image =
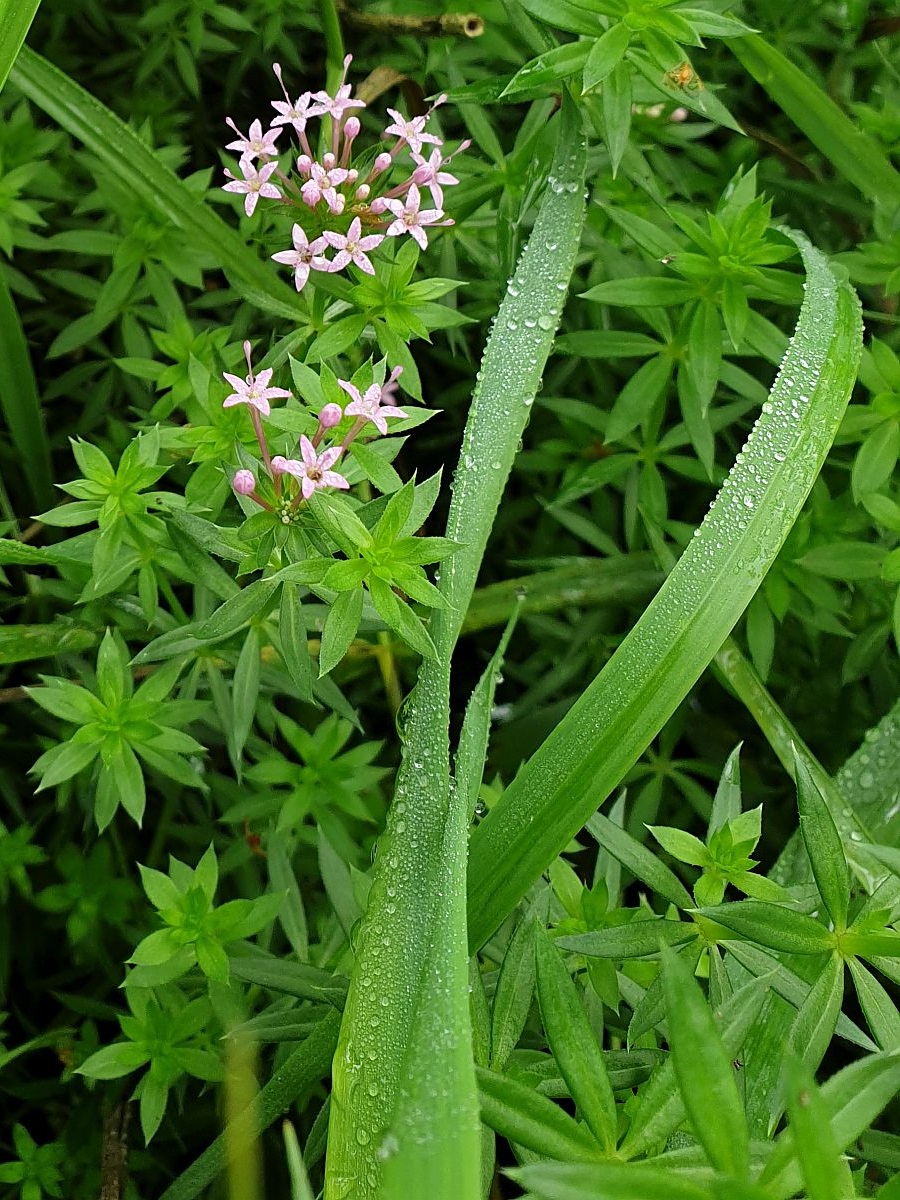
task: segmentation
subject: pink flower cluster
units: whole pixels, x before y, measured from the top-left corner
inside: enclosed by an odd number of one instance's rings
[[[280,64],[272,66],[285,98],[271,102],[276,114],[265,132],[259,119],[253,121],[247,134],[242,134],[230,117],[226,122],[238,136],[226,148],[238,151],[240,177],[228,169],[224,190],[244,195],[245,214],[251,217],[261,196],[302,210],[303,216],[292,224],[292,247],[273,254],[273,260],[293,267],[296,290],[302,290],[312,271],[338,272],[352,264],[368,275],[375,274],[369,255],[385,238],[408,234],[425,250],[428,227],[454,224],[443,212],[444,188],[459,182],[446,168],[453,156],[444,157],[441,139],[426,129],[430,115],[447,98],[442,95],[425,115],[409,118],[392,108],[387,110],[392,120],[383,131],[382,141],[394,143],[363,170],[354,165],[354,145],[362,126],[354,110],[365,109],[365,101],[352,98],[346,75],[352,56],[346,56],[343,77],[334,97],[325,91],[307,92],[292,101],[283,81]],[[296,175],[287,174],[279,164],[277,140],[287,126],[294,132],[300,153],[294,160]],[[314,118],[327,119],[331,127],[319,140],[330,148],[316,157],[307,124]],[[431,207],[423,207],[423,189],[429,192]],[[406,151],[413,166],[401,163]],[[465,140],[455,153],[465,150],[470,143]],[[402,169],[405,179],[392,182]],[[326,257],[330,249],[338,252],[331,258]]]
[[[271,413],[270,400],[290,397],[291,393],[285,389],[269,386],[274,371],[268,367],[255,375],[252,366],[250,341],[244,341],[243,347],[248,370],[246,379],[224,372],[224,378],[234,390],[223,402],[223,407],[247,404],[264,463],[273,485],[274,502],[260,494],[254,473],[246,468],[236,471],[232,486],[237,494],[248,497],[263,508],[279,513],[283,522],[288,525],[302,502],[309,499],[317,489],[331,488],[346,489],[350,486],[345,477],[333,469],[368,423],[373,424],[380,434],[387,434],[387,417],[406,419],[408,414],[393,403],[402,367],[396,367],[382,386],[374,382],[363,394],[350,381],[338,380],[339,387],[351,398],[348,404],[327,403],[319,413],[317,430],[311,439],[301,434],[297,448],[300,458],[271,455],[262,420]],[[340,442],[322,448],[323,441],[347,416],[355,419]]]

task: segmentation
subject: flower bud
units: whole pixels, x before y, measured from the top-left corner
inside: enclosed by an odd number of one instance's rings
[[[247,469],[241,469],[236,472],[233,481],[233,489],[238,495],[245,496],[251,495],[256,490],[256,480],[253,472]]]
[[[371,190],[368,184],[363,184],[356,190],[355,197],[358,200],[363,201],[367,200]]]
[[[331,153],[327,153],[323,155],[322,164],[326,171],[330,170],[336,166],[336,160],[334,154]]]
[[[373,165],[373,174],[381,173],[389,168],[393,160],[389,152],[381,152],[376,158]]]
[[[345,138],[350,141],[356,138],[360,132],[361,124],[358,118],[354,116],[349,116],[345,122],[343,128],[343,133]]]
[[[429,182],[434,174],[429,164],[422,164],[415,169],[411,178],[410,183],[420,186]]]
[[[384,213],[387,207],[385,200],[381,197],[376,197],[372,202],[370,206],[370,210],[372,214],[377,215]]]
[[[343,411],[340,405],[333,403],[329,403],[324,406],[319,415],[319,424],[322,429],[329,429],[334,427],[340,422],[343,417]]]
[[[307,154],[301,154],[297,160],[297,168],[301,175],[307,177],[310,175],[312,163],[312,159]]]

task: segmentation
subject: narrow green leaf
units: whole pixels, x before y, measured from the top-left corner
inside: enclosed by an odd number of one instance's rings
[[[499,1134],[541,1155],[568,1161],[594,1162],[601,1157],[601,1150],[588,1131],[551,1100],[519,1082],[483,1068],[477,1068],[476,1073],[480,1096],[482,1121]]]
[[[507,946],[500,969],[492,1007],[490,1066],[494,1071],[503,1072],[523,1030],[532,1003],[535,979],[535,946],[539,919],[546,920],[549,907],[549,892],[545,889],[532,904],[518,924]]]
[[[620,1154],[628,1160],[646,1154],[661,1144],[684,1123],[686,1109],[677,1082],[673,1055],[669,1054],[659,1065],[646,1085],[640,1089],[631,1117],[629,1127],[620,1147]],[[759,980],[752,981],[735,991],[714,1015],[717,1022],[728,1059],[733,1060],[740,1053],[749,1032],[757,1023],[767,996],[767,986]]]
[[[30,49],[23,46],[10,75],[14,84],[36,105],[100,159],[127,191],[166,217],[176,227],[190,236],[194,243],[214,256],[238,292],[247,300],[265,310],[293,321],[306,316],[306,305],[246,243],[244,238],[199,201],[126,124],[64,73]]]
[[[667,1004],[668,1034],[680,1091],[695,1134],[716,1170],[746,1179],[749,1169],[749,1140],[746,1122],[731,1060],[722,1042],[711,1012],[697,984],[679,958],[664,947],[662,953],[664,984]]]
[[[657,954],[661,942],[670,946],[681,945],[698,937],[698,929],[693,923],[656,919],[644,920],[633,920],[626,924],[562,937],[556,940],[561,948],[571,950],[589,957],[598,957],[619,960],[644,957]]]
[[[195,582],[207,587],[220,600],[226,601],[239,593],[240,587],[202,547],[191,531],[174,521],[170,521],[167,526],[170,539],[175,549],[187,568],[189,577]]]
[[[886,1051],[900,1051],[900,1015],[895,1004],[884,988],[879,982],[858,959],[850,957],[847,961],[862,1010],[865,1015],[866,1021],[880,1048]]]
[[[828,959],[795,1018],[789,1034],[789,1043],[793,1051],[811,1072],[817,1069],[834,1035],[838,1016],[841,1010],[844,987],[844,972],[843,961],[836,953]]]
[[[779,50],[756,33],[727,40],[728,48],[786,114],[840,173],[870,199],[884,203],[890,211],[900,202],[900,177],[878,145],[825,94],[808,73],[789,61]]]
[[[227,732],[229,748],[236,771],[240,778],[240,764],[242,752],[254,720],[259,696],[261,644],[258,627],[251,625],[239,655],[232,684],[232,706],[231,723]]]
[[[595,41],[584,65],[583,84],[583,92],[589,91],[605,80],[623,59],[631,40],[631,30],[622,22],[617,22]]]
[[[605,1151],[610,1154],[615,1150],[617,1139],[617,1115],[615,1101],[601,1050],[574,983],[558,950],[546,933],[542,930],[537,934],[536,952],[538,995],[542,1017],[550,1048],[580,1115]]]
[[[657,856],[603,814],[595,813],[587,823],[587,827],[602,848],[616,859],[654,892],[679,908],[687,910],[693,907],[693,899],[672,871],[661,862]]]
[[[849,868],[846,861],[841,840],[825,799],[807,766],[805,758],[797,752],[795,747],[795,773],[801,834],[808,854],[819,892],[837,931],[843,931],[846,927],[851,885]]]
[[[0,0],[0,89],[1,91],[23,43],[39,6],[40,0]]]
[[[363,601],[363,588],[357,587],[352,590],[339,593],[336,599],[329,610],[323,629],[319,659],[319,677],[325,676],[342,660],[357,632],[362,615]]]
[[[782,906],[762,901],[746,900],[702,909],[702,915],[731,930],[746,940],[783,952],[797,954],[822,954],[834,948],[834,935],[822,924],[810,917]]]
[[[793,972],[776,958],[750,943],[730,941],[727,945],[728,952],[744,967],[754,975],[767,981],[773,992],[784,999],[794,1008],[798,1010],[802,1007],[811,990],[811,985]],[[868,1051],[877,1049],[876,1045],[861,1029],[842,1013],[838,1019],[835,1030],[836,1034],[852,1044]],[[785,1024],[784,1035],[786,1039],[790,1025],[790,1020]]]
[[[52,657],[66,653],[78,653],[95,646],[100,636],[99,631],[82,626],[72,626],[51,624],[37,625],[22,625],[8,624],[0,628],[0,664],[4,665]]]
[[[709,1200],[710,1194],[707,1188],[686,1178],[682,1178],[667,1168],[642,1165],[536,1163],[507,1172],[515,1181],[528,1190],[528,1195],[539,1200]]]
[[[491,717],[496,689],[506,650],[518,617],[518,608],[512,614],[501,637],[500,642],[474,690],[467,706],[460,735],[455,764],[455,778],[471,818],[477,802],[487,755]]]
[[[0,271],[0,406],[16,456],[22,468],[22,481],[35,505],[41,509],[54,503],[54,494],[49,442],[26,339],[18,313],[4,276]],[[3,55],[11,51],[17,19],[31,18],[38,5],[27,0],[16,0],[7,18],[13,24],[8,32],[4,25],[4,9],[11,6],[0,1],[0,88],[5,78]],[[28,30],[26,22],[22,35]]]
[[[838,284],[826,260],[798,235],[808,274],[807,290],[796,331],[771,394],[771,411],[762,414],[710,512],[654,600],[598,676],[519,773],[472,837],[469,869],[470,946],[480,945],[534,881],[596,809],[596,796],[610,793],[694,684],[750,600],[787,535],[821,467],[839,423],[854,380],[861,347],[858,300],[848,287]]]
[[[217,640],[233,634],[252,618],[262,612],[279,586],[278,581],[272,578],[265,578],[252,582],[223,604],[197,631],[197,636],[204,640]]]
[[[786,1103],[795,1146],[804,1178],[809,1200],[843,1200],[842,1169],[826,1106],[810,1072],[796,1056],[790,1054],[785,1061]]]
[[[680,280],[663,277],[645,277],[608,280],[595,286],[582,294],[582,298],[600,303],[619,306],[663,306],[680,305],[697,297],[697,289],[693,284]]]
[[[308,703],[314,703],[312,688],[312,665],[308,648],[307,630],[302,615],[302,605],[298,587],[286,581],[282,586],[278,632],[278,643],[283,661],[302,699]]]
[[[868,1130],[885,1107],[895,1099],[900,1089],[900,1061],[896,1054],[872,1054],[856,1062],[829,1078],[820,1089],[837,1151],[841,1154],[864,1133]],[[804,1187],[792,1128],[788,1128],[779,1138],[773,1153],[763,1170],[759,1181],[770,1195],[780,1197],[793,1196]]]

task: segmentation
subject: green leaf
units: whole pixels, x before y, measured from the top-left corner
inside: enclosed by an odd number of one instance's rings
[[[697,984],[681,960],[668,949],[662,948],[662,966],[668,1018],[668,1035],[680,1091],[695,1135],[715,1168],[730,1175],[746,1178],[749,1170],[749,1137],[741,1099],[736,1082],[734,1068],[722,1042],[711,1013]]]
[[[297,586],[286,581],[282,586],[278,630],[278,644],[284,664],[301,698],[308,703],[314,703],[312,688],[312,667],[308,647],[307,631],[302,614],[302,604]]]
[[[457,787],[461,790],[470,817],[474,813],[483,776],[489,742],[491,715],[493,709],[495,694],[506,650],[518,619],[518,608],[511,615],[495,651],[473,692],[465,711],[457,751],[454,771]]]
[[[285,895],[285,900],[279,911],[279,920],[296,956],[302,962],[307,960],[309,951],[307,921],[300,887],[292,867],[285,840],[273,830],[266,839],[267,862],[271,887],[275,892]]]
[[[647,307],[680,305],[696,298],[697,292],[695,285],[679,280],[661,277],[634,278],[608,280],[581,294],[583,299],[611,305],[628,307],[643,306]]]
[[[850,289],[837,283],[826,260],[801,237],[798,241],[808,272],[807,290],[797,328],[770,397],[771,412],[763,412],[712,509],[653,601],[601,672],[519,773],[472,835],[469,860],[470,945],[479,946],[594,811],[597,795],[609,795],[680,703],[720,647],[775,558],[820,469],[840,421],[854,378],[861,348],[858,302]]]
[[[636,1164],[593,1164],[589,1165],[539,1162],[512,1170],[507,1173],[537,1200],[710,1200],[710,1193],[706,1187],[680,1176],[669,1169]]]
[[[144,1047],[128,1042],[111,1044],[89,1056],[81,1066],[77,1069],[77,1073],[93,1079],[106,1080],[120,1078],[138,1069],[149,1061],[149,1055]]]
[[[795,750],[795,778],[797,789],[800,829],[820,894],[837,931],[842,931],[846,928],[851,886],[850,873],[845,857],[841,840],[825,799],[810,771],[805,758]]]
[[[28,48],[23,47],[9,76],[26,97],[96,155],[125,189],[157,212],[217,260],[235,288],[246,300],[276,315],[295,321],[306,317],[306,304],[248,247],[243,237],[221,220],[178,179],[128,126],[63,72]]]
[[[737,961],[755,976],[765,979],[774,992],[799,1011],[811,991],[811,985],[803,980],[773,956],[749,943],[729,942],[727,948]],[[842,1038],[866,1050],[875,1050],[876,1046],[857,1025],[841,1014],[838,1019],[835,1031]],[[784,1028],[784,1035],[786,1039],[791,1023],[789,1019]]]
[[[197,539],[190,526],[186,527],[176,520],[170,520],[167,525],[168,533],[172,544],[187,568],[189,578],[207,588],[221,600],[226,601],[240,592],[240,587],[205,550]]]
[[[710,300],[701,300],[698,304],[690,323],[688,347],[687,370],[693,383],[700,405],[704,417],[716,391],[721,363],[721,326],[718,310]]]
[[[436,655],[435,647],[425,627],[408,606],[398,597],[384,580],[374,576],[369,579],[369,590],[374,606],[387,625],[424,658],[433,659]]]
[[[587,827],[602,848],[616,859],[657,894],[679,908],[686,910],[693,907],[693,902],[689,894],[675,874],[660,861],[658,857],[619,826],[601,813],[596,813],[588,820]]]
[[[660,826],[647,826],[648,830],[659,843],[667,852],[680,861],[687,864],[701,867],[710,865],[710,855],[705,844],[695,836],[679,829]]]
[[[698,935],[697,927],[692,922],[681,922],[654,918],[647,920],[633,920],[624,925],[612,926],[584,933],[568,935],[558,939],[557,943],[561,948],[571,950],[589,957],[609,958],[619,960],[644,957],[657,954],[661,943],[671,946],[680,945],[695,939]]]
[[[539,930],[536,943],[537,983],[542,1018],[551,1051],[576,1105],[579,1114],[607,1154],[614,1153],[617,1141],[617,1114],[615,1101],[601,1050],[584,1009],[577,989],[556,947],[544,931]]]
[[[878,145],[822,91],[808,73],[792,63],[776,48],[759,35],[750,34],[727,41],[728,47],[739,61],[787,115],[842,175],[870,199],[883,203],[889,212],[900,203],[900,177]]]
[[[832,1131],[828,1111],[811,1073],[795,1055],[789,1055],[785,1061],[786,1103],[794,1143],[801,1166],[809,1200],[841,1200],[844,1194],[842,1184],[842,1165]]]
[[[867,1023],[876,1041],[881,1049],[887,1051],[900,1051],[900,1015],[895,1004],[884,988],[858,959],[850,957],[847,961],[859,1001]]]
[[[583,83],[583,92],[588,92],[606,79],[623,59],[631,41],[631,30],[622,22],[616,22],[605,33],[594,42],[584,66]]]
[[[264,578],[252,582],[227,601],[207,620],[197,629],[197,636],[204,640],[216,640],[232,635],[254,617],[262,614],[279,585],[279,581],[273,578]]]
[[[239,655],[232,684],[232,708],[230,724],[227,731],[229,749],[239,779],[241,755],[255,717],[259,693],[261,646],[259,629],[251,624]]]
[[[1,91],[23,43],[39,6],[40,0],[0,0],[0,89]]]
[[[629,1159],[652,1152],[653,1148],[665,1143],[668,1137],[684,1124],[686,1111],[676,1077],[674,1057],[670,1052],[659,1065],[647,1083],[638,1094],[628,1130],[620,1147],[620,1155]],[[715,1014],[727,1056],[731,1061],[740,1053],[750,1031],[758,1022],[768,990],[759,980],[753,980],[732,994]],[[688,959],[688,973],[694,960],[693,956]]]
[[[356,635],[362,615],[363,603],[363,589],[359,587],[352,590],[340,592],[329,611],[323,629],[319,659],[319,677],[327,675],[343,658]]]
[[[555,47],[528,62],[519,69],[500,94],[500,100],[516,100],[542,94],[579,72],[584,67],[589,55],[589,44],[581,42],[570,42]]]
[[[0,272],[0,406],[21,471],[22,481],[35,505],[42,508],[54,503],[49,443],[25,334],[15,304],[4,275]],[[15,45],[19,34],[23,37],[38,6],[30,0],[0,0],[0,89],[13,60],[5,61],[10,54],[14,58],[19,46]]]
[[[778,905],[756,900],[747,900],[704,908],[702,915],[729,929],[744,939],[782,952],[796,954],[819,954],[828,952],[834,948],[834,935],[822,924],[812,918],[794,910]]]
[[[480,1096],[482,1121],[509,1140],[543,1156],[569,1161],[594,1162],[601,1157],[601,1150],[588,1131],[552,1101],[521,1083],[483,1068],[477,1068],[476,1073]]]
[[[549,894],[545,891],[538,896],[519,922],[508,943],[501,965],[492,1007],[491,1022],[491,1044],[489,1066],[495,1071],[502,1073],[521,1035],[531,1007],[535,981],[535,946],[539,917],[546,919],[549,903]]]
[[[789,1043],[793,1051],[811,1072],[817,1069],[833,1037],[843,998],[844,972],[843,961],[836,953],[828,959],[793,1021],[789,1035]]]

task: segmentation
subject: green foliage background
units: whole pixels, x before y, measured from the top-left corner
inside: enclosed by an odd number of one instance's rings
[[[900,361],[900,183],[896,17],[878,1],[639,4],[624,0],[493,0],[472,4],[471,38],[438,3],[420,28],[421,6],[167,0],[118,8],[0,2],[0,220],[0,702],[0,1106],[0,1196],[240,1196],[481,1197],[896,1197],[898,1166],[900,740],[898,736]],[[450,93],[438,119],[449,144],[471,137],[446,207],[455,220],[420,257],[401,250],[371,280],[331,278],[300,298],[267,260],[264,235],[220,189],[226,114],[243,126],[268,109],[274,58],[299,90],[332,84],[346,48],[356,84],[378,69],[394,72],[372,106],[424,110],[426,96]],[[220,404],[245,337],[313,409],[372,357],[402,364],[411,414],[383,454],[360,452],[356,520],[322,502],[315,518],[328,555],[361,556],[371,540],[386,563],[443,563],[432,587],[389,620],[375,586],[342,592],[235,506],[226,472],[250,461],[249,427]],[[285,410],[278,433],[296,437],[308,416]]]

